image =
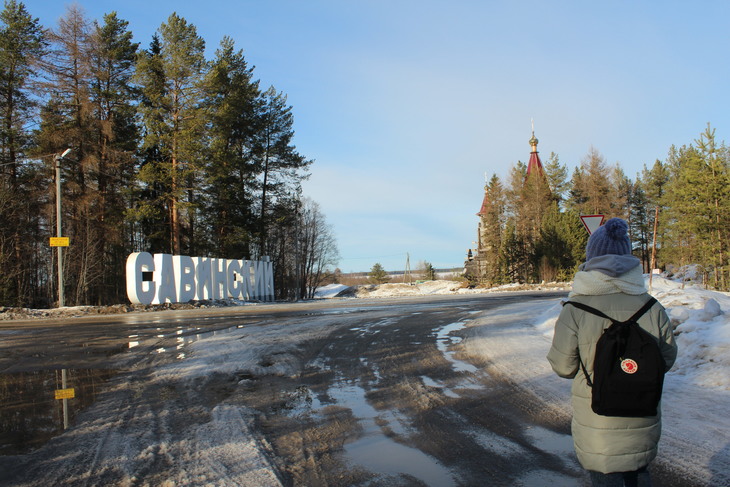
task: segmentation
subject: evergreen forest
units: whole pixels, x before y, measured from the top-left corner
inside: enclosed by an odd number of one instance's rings
[[[666,158],[645,166],[632,180],[617,163],[611,166],[600,152],[592,147],[571,173],[555,153],[551,153],[542,172],[528,173],[526,164],[519,162],[512,166],[506,182],[494,175],[485,186],[485,207],[481,216],[480,237],[485,254],[482,268],[468,276],[473,280],[489,285],[517,282],[569,281],[584,259],[588,234],[581,223],[580,216],[602,214],[607,218],[620,217],[629,223],[634,255],[641,259],[645,272],[654,269],[672,270],[691,265],[695,267],[704,284],[722,290],[728,290],[728,243],[730,238],[730,152],[725,144],[717,141],[714,129],[709,124],[691,144],[669,147]]]
[[[0,306],[50,307],[57,303],[57,251],[49,246],[60,214],[63,234],[71,243],[62,251],[65,305],[96,305],[126,302],[125,261],[133,251],[258,260],[268,255],[274,265],[274,284],[279,300],[308,297],[337,258],[336,240],[317,203],[302,194],[301,183],[308,177],[312,160],[299,153],[293,143],[293,115],[284,93],[260,86],[242,52],[230,37],[224,37],[211,59],[205,56],[206,43],[192,24],[174,13],[160,25],[146,47],[134,42],[129,23],[110,12],[101,21],[89,20],[78,5],[71,5],[55,27],[43,27],[21,2],[6,0],[0,21]],[[60,185],[62,208],[58,212],[56,187]]]

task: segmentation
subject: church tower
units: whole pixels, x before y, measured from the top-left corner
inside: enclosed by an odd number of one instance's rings
[[[502,228],[505,222],[496,218],[499,212],[490,199],[490,183],[485,181],[484,194],[480,210],[476,215],[479,219],[477,231],[476,248],[468,249],[465,265],[465,275],[471,279],[490,282],[490,273],[493,273],[498,259]],[[520,228],[521,231],[535,238],[541,224],[543,212],[547,209],[546,201],[550,199],[550,191],[545,172],[537,148],[539,142],[535,135],[533,124],[532,134],[529,142],[531,149],[530,156],[523,184],[522,195],[523,200],[522,211],[527,212],[526,218],[521,218],[522,222],[531,228]],[[503,215],[499,214],[499,218],[503,219]]]
[[[539,174],[545,177],[543,166],[541,161],[537,150],[538,140],[535,136],[533,127],[532,135],[529,141],[531,148],[530,159],[527,168],[527,178],[532,174]]]

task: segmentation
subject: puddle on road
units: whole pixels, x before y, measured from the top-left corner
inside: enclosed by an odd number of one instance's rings
[[[192,328],[188,327],[179,327],[174,332],[166,334],[160,333],[146,339],[159,339],[172,341],[172,344],[159,347],[154,350],[157,353],[177,353],[176,358],[182,360],[187,356],[182,349],[189,344],[204,339],[221,335],[228,335],[247,325],[237,325],[235,326],[212,330],[205,330],[199,327]],[[142,344],[140,336],[136,334],[128,336],[128,348],[130,349],[138,347]]]
[[[531,444],[541,450],[552,454],[563,462],[566,467],[571,468],[577,471],[581,471],[581,467],[575,455],[572,436],[555,432],[538,426],[527,428],[525,434],[531,440]]]
[[[359,438],[344,445],[344,453],[347,464],[360,466],[377,475],[384,476],[408,475],[418,479],[426,485],[436,487],[456,485],[451,472],[434,458],[415,448],[409,447],[394,440],[393,437],[407,438],[411,434],[410,425],[394,411],[388,410],[377,411],[367,400],[365,390],[355,381],[348,381],[340,378],[333,382],[324,395],[317,397],[307,386],[300,386],[290,394],[286,407],[286,414],[291,417],[306,415],[321,417],[321,409],[334,404],[351,410],[353,417],[358,420],[362,428],[362,433]],[[321,359],[308,364],[314,367],[329,369]],[[361,359],[365,366],[368,361]]]
[[[522,487],[543,487],[548,485],[569,486],[577,486],[582,485],[579,479],[582,473],[582,469],[578,463],[573,450],[572,437],[537,426],[527,428],[525,433],[532,446],[552,455],[561,462],[569,469],[575,471],[575,476],[544,470],[530,470],[517,479],[514,485]],[[477,442],[481,447],[502,457],[513,459],[517,461],[529,461],[530,451],[515,441],[482,428],[471,430],[469,436]]]
[[[366,401],[365,390],[355,384],[343,383],[329,390],[328,394],[340,405],[351,409],[354,416],[359,420],[364,432],[359,439],[345,445],[345,453],[349,463],[360,465],[368,470],[381,475],[409,475],[420,480],[430,486],[452,486],[456,484],[449,470],[440,464],[436,460],[417,449],[403,445],[386,436],[378,422],[385,422],[389,430],[398,436],[407,434],[406,428],[391,411],[379,412]]]
[[[49,440],[63,432],[64,423],[62,399],[55,399],[56,391],[62,389],[62,370],[43,370],[41,371],[0,374],[0,455],[24,454],[43,445]],[[73,425],[75,418],[79,412],[93,403],[104,384],[119,371],[104,369],[67,369],[66,390],[73,388],[75,397],[67,399],[68,419],[69,425]]]
[[[56,391],[62,389],[61,369],[8,373],[0,374],[0,455],[24,454],[43,445],[52,438],[62,433],[64,428],[63,399],[56,399]],[[93,353],[99,350],[109,356],[149,346],[152,353],[172,353],[178,359],[185,359],[184,347],[191,343],[208,337],[231,333],[245,325],[240,325],[214,330],[206,330],[200,327],[180,326],[171,331],[155,328],[129,335],[126,340],[112,348],[95,348],[90,344],[83,344],[82,349]],[[74,398],[67,398],[68,423],[71,427],[78,413],[93,403],[102,385],[119,371],[108,369],[67,369],[66,389],[74,389]]]

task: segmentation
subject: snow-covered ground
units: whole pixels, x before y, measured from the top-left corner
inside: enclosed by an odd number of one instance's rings
[[[460,282],[449,280],[435,280],[411,284],[401,283],[389,283],[377,285],[368,285],[360,286],[354,289],[342,284],[331,284],[317,289],[314,298],[323,299],[345,296],[354,296],[360,298],[384,298],[406,296],[422,296],[440,294],[479,294],[526,290],[565,290],[570,289],[570,285],[565,283],[550,283],[539,285],[531,285],[511,284],[489,288],[465,288]]]
[[[683,476],[707,486],[730,485],[730,391],[730,294],[708,291],[694,285],[687,285],[654,275],[651,292],[666,308],[676,328],[679,355],[675,366],[666,377],[663,410],[664,430],[658,462],[667,462],[683,471]],[[474,319],[465,326],[474,328],[475,335],[462,342],[468,355],[487,355],[491,363],[543,399],[557,414],[570,415],[570,381],[554,376],[545,357],[550,346],[553,327],[561,308],[559,299],[547,301],[533,301],[474,314]],[[157,373],[188,377],[255,367],[262,353],[285,353],[299,341],[327,331],[336,322],[324,317],[297,328],[296,337],[291,336],[292,328],[263,327],[259,330],[231,331],[194,342],[192,357],[175,363]],[[255,478],[247,479],[243,470],[237,480],[245,483],[249,480],[259,485],[279,485],[257,441],[236,444],[236,457]],[[369,296],[469,292],[446,282],[435,282],[422,287],[395,285],[381,287]],[[318,297],[336,296],[345,287],[334,285],[320,290]],[[499,322],[515,324],[508,333],[494,334],[491,325]],[[213,416],[213,421],[226,421],[230,413],[222,410]]]
[[[695,285],[688,285],[653,275],[651,292],[665,307],[674,325],[679,350],[677,362],[666,377],[662,404],[663,432],[658,460],[683,471],[683,476],[700,484],[714,487],[730,485],[730,375],[730,294],[705,290]],[[544,304],[529,304],[507,307],[481,315],[473,325],[495,324],[501,321],[515,324],[510,333],[495,336],[486,325],[482,327],[483,333],[469,343],[470,353],[488,355],[497,367],[544,399],[548,405],[564,413],[570,413],[570,381],[555,376],[545,358],[551,343],[554,326],[561,309],[560,300],[556,300],[553,305],[545,308]]]

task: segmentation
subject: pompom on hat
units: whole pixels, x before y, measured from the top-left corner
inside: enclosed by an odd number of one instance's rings
[[[623,220],[619,218],[611,218],[603,225],[593,232],[589,238],[586,248],[586,260],[588,261],[595,257],[603,256],[607,254],[618,255],[631,255],[631,243],[628,234],[628,224]]]

